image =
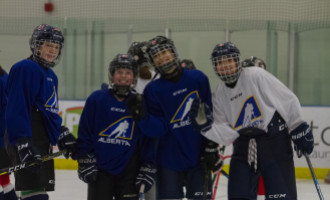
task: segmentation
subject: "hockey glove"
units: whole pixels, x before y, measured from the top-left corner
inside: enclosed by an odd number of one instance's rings
[[[299,158],[305,153],[310,154],[312,153],[314,146],[314,141],[312,131],[309,126],[306,122],[305,122],[301,124],[290,133],[291,137],[292,140],[294,144],[294,148],[296,151]]]
[[[78,175],[79,179],[88,184],[96,181],[98,170],[96,164],[96,157],[92,154],[88,154],[85,156],[79,157],[78,160]]]
[[[195,98],[191,106],[191,109],[189,113],[189,116],[191,120],[191,124],[195,130],[196,130],[203,133],[211,129],[213,122],[213,115],[211,110],[207,104],[205,104],[201,103],[199,98]]]
[[[21,163],[35,163],[35,165],[31,167],[27,168],[29,169],[33,172],[37,172],[41,167],[43,160],[39,151],[34,145],[32,139],[32,138],[21,137],[16,143],[16,145]]]
[[[141,166],[138,174],[136,180],[136,184],[137,188],[140,188],[143,183],[145,185],[145,189],[144,192],[146,192],[150,190],[152,186],[155,182],[156,173],[157,171],[155,167],[151,164],[145,164]]]
[[[66,150],[66,152],[64,155],[67,160],[71,155],[71,158],[75,160],[76,149],[76,145],[77,145],[76,139],[72,134],[67,127],[63,126],[61,126],[61,133],[58,139],[57,144],[60,151]]]
[[[129,113],[130,113],[135,121],[138,121],[146,116],[146,113],[142,96],[139,94],[135,95],[130,95],[127,101],[127,105]]]
[[[217,143],[210,141],[209,141],[205,147],[202,153],[201,160],[201,164],[204,168],[205,166],[207,170],[211,170],[214,174],[218,173],[221,169],[223,165],[223,162],[220,157],[220,151],[219,146]]]

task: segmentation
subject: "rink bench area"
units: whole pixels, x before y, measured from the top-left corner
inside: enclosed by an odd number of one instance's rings
[[[64,169],[77,170],[78,166],[78,165],[77,161],[76,161],[69,159],[68,160],[64,158],[55,158],[55,169]],[[312,179],[312,177],[308,167],[297,167],[295,168],[296,178],[299,179]],[[329,170],[329,168],[314,168],[314,171],[316,175],[317,179],[319,179],[323,180],[326,176]],[[229,165],[227,164],[225,164],[223,168],[227,173],[229,170]]]

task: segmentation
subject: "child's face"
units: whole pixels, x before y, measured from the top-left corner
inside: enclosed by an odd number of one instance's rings
[[[40,47],[38,51],[39,51],[40,55],[41,58],[48,62],[53,62],[58,56],[60,52],[61,46],[60,44],[54,43],[50,41],[44,41],[42,45]]]
[[[112,78],[112,83],[116,85],[132,85],[134,82],[134,75],[132,70],[131,69],[123,68],[119,68],[117,69],[116,69]]]
[[[171,50],[167,49],[162,49],[164,50],[159,51],[155,54],[154,54],[152,58],[155,66],[156,67],[172,62],[174,59],[175,58],[173,52]]]
[[[235,59],[231,56],[222,56],[221,59],[217,60],[216,65],[216,70],[219,74],[223,76],[228,75],[230,75],[236,72],[237,72],[238,68],[237,68]]]

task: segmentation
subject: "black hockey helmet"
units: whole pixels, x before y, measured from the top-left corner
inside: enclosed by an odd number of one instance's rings
[[[231,84],[236,82],[242,70],[241,64],[240,61],[240,52],[238,48],[232,43],[231,42],[227,42],[225,43],[221,43],[216,45],[213,50],[211,56],[211,60],[215,71],[222,81],[228,84]],[[217,64],[222,62],[228,59],[233,59],[236,63],[237,70],[235,72],[228,74],[222,74],[218,73],[217,68]]]
[[[149,43],[147,42],[133,42],[130,46],[127,53],[128,54],[132,55],[133,57],[136,61],[139,66],[144,63],[146,63],[148,62],[142,50],[143,46],[144,47]]]
[[[261,59],[257,57],[253,56],[250,57],[245,59],[242,63],[242,67],[247,67],[256,66],[260,67],[264,69],[266,69],[266,65],[264,61]]]
[[[45,24],[41,24],[35,28],[29,41],[30,48],[32,52],[33,56],[33,59],[37,61],[37,62],[45,67],[53,67],[59,62],[61,53],[61,49],[63,48],[64,44],[64,37],[60,29],[56,27],[49,25]],[[42,46],[45,41],[49,41],[49,42],[58,44],[60,45],[60,49],[59,53],[57,57],[53,62],[49,62],[45,60],[40,57],[40,46]]]
[[[144,47],[142,49],[145,53],[145,55],[148,61],[155,69],[158,72],[163,76],[167,76],[167,72],[172,69],[173,66],[177,67],[175,68],[180,68],[179,63],[178,54],[176,49],[172,40],[163,36],[156,36],[156,37],[148,41],[148,44]],[[171,53],[172,52],[174,58],[173,60],[159,66],[155,66],[154,59],[153,61],[154,56],[164,51],[169,49]]]
[[[114,58],[110,63],[108,71],[109,80],[110,82],[111,88],[116,95],[121,96],[127,96],[130,92],[136,85],[138,73],[138,67],[136,62],[132,56],[128,54],[117,54]],[[134,80],[132,85],[116,85],[112,82],[112,78],[115,72],[115,71],[120,68],[124,68],[131,69],[133,72]]]
[[[188,59],[183,59],[182,61],[181,59],[180,65],[182,68],[189,69],[196,69],[196,68],[192,60]]]

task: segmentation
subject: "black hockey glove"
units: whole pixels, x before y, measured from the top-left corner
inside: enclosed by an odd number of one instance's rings
[[[96,165],[96,157],[92,154],[88,154],[85,156],[79,156],[78,161],[78,175],[79,179],[88,184],[96,181],[97,176],[98,172],[98,169]]]
[[[144,192],[146,192],[150,190],[152,186],[155,182],[156,173],[157,171],[155,167],[151,164],[145,164],[140,167],[139,173],[136,178],[136,185],[138,189],[140,188],[143,183],[145,185],[145,189]]]
[[[30,170],[33,172],[38,172],[38,171],[41,167],[43,160],[39,151],[34,145],[32,139],[32,138],[21,137],[16,143],[16,145],[21,163],[35,163],[35,165],[28,168],[26,168]]]
[[[189,112],[189,116],[191,120],[191,124],[195,130],[196,130],[203,133],[211,129],[213,122],[213,114],[211,110],[207,104],[205,104],[201,103],[199,98],[195,98],[191,106],[191,110]]]
[[[202,153],[201,160],[201,164],[204,168],[205,166],[207,170],[211,170],[214,174],[218,173],[221,169],[223,165],[223,162],[220,157],[220,149],[218,144],[214,142],[210,141],[209,141],[205,147]]]
[[[138,121],[146,116],[146,111],[144,105],[143,99],[141,95],[139,94],[135,94],[137,95],[130,95],[127,100],[127,107],[129,112],[132,116],[135,121]]]
[[[301,124],[290,133],[291,137],[292,140],[294,144],[294,148],[296,151],[299,158],[305,153],[310,154],[312,153],[314,146],[314,140],[313,136],[312,131],[309,126],[306,122],[305,122]]]
[[[76,160],[76,148],[77,144],[76,139],[66,126],[61,126],[61,133],[58,139],[57,144],[60,151],[66,150],[66,152],[64,155],[67,160],[71,155],[71,157],[72,159]]]

